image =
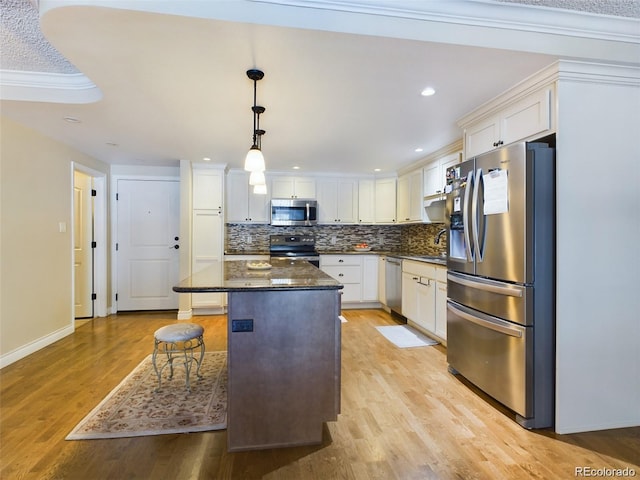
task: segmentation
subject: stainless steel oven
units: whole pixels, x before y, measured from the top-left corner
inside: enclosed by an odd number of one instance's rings
[[[296,259],[307,260],[313,265],[319,268],[320,264],[320,259],[319,254],[315,248],[315,237],[312,235],[270,235],[270,255],[271,259]]]

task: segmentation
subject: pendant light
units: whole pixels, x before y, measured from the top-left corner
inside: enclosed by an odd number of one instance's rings
[[[265,75],[262,71],[255,69],[251,69],[246,72],[249,79],[251,79],[254,83],[254,100],[252,109],[253,113],[253,143],[245,159],[244,169],[248,171],[255,172],[255,171],[264,172],[265,168],[265,164],[263,155],[261,151],[261,136],[265,134],[265,131],[259,128],[259,115],[265,112],[265,108],[257,105],[257,81],[261,80]]]

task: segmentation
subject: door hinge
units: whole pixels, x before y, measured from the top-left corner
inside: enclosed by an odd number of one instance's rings
[[[97,298],[97,294],[93,293],[92,292],[91,298],[92,300],[96,300]]]
[[[120,200],[119,199],[119,195],[117,192],[115,196],[116,201]]]
[[[119,246],[117,242],[115,245],[115,250],[118,251]]]
[[[91,195],[92,197],[96,197],[97,195],[97,191],[94,189],[91,190]]]
[[[93,241],[91,243],[91,248],[97,248],[97,242]]]
[[[116,293],[115,296],[115,300],[118,301],[118,293]]]

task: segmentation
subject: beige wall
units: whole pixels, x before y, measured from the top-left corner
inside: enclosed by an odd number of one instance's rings
[[[0,323],[0,358],[3,366],[73,331],[72,284],[72,247],[71,243],[72,211],[72,161],[108,174],[110,169],[107,165],[7,119],[0,117]],[[59,233],[59,222],[66,223],[67,233]]]

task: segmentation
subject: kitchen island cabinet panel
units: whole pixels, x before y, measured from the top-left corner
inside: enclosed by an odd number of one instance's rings
[[[336,421],[340,408],[340,298],[337,290],[296,290],[277,292],[234,292],[230,296],[229,311],[228,350],[229,372],[228,409],[229,419],[227,431],[229,451],[247,450],[322,443],[322,422]],[[234,320],[252,319],[253,331],[233,331]]]

